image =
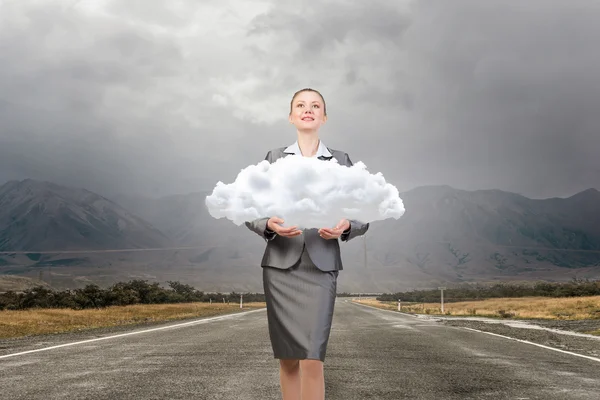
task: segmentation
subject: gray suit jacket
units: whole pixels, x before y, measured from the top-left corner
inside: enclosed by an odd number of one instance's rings
[[[282,269],[286,269],[294,265],[300,258],[305,245],[311,259],[317,267],[323,271],[334,271],[343,269],[340,253],[339,239],[325,239],[320,236],[317,228],[305,229],[302,234],[294,237],[284,237],[268,231],[266,226],[269,216],[244,223],[248,228],[264,238],[267,244],[261,263],[262,267],[267,266]],[[339,237],[343,241],[348,241],[357,236],[365,235],[370,225],[357,220],[350,220],[350,230]],[[340,165],[352,166],[353,164],[347,153],[328,148],[332,157],[319,156],[320,160],[330,161],[334,156]],[[265,159],[271,163],[290,154],[284,153],[286,146],[268,151]]]

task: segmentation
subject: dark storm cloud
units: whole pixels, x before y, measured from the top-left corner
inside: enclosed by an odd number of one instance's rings
[[[521,2],[491,1],[435,1],[411,3],[408,10],[401,7],[395,10],[379,4],[367,7],[355,3],[344,8],[344,18],[328,18],[319,10],[308,10],[309,15],[294,13],[293,6],[283,5],[255,21],[262,31],[277,29],[287,42],[297,35],[298,54],[328,58],[327,52],[334,46],[354,47],[354,52],[347,54],[348,65],[336,71],[354,90],[351,100],[360,103],[360,107],[348,107],[343,119],[353,121],[342,130],[358,132],[354,147],[371,158],[376,170],[399,172],[388,174],[406,186],[428,183],[446,183],[468,189],[499,187],[532,196],[568,195],[591,186],[600,187],[600,180],[595,177],[600,165],[593,149],[600,148],[598,107],[600,103],[600,55],[595,49],[600,33],[600,4],[592,1],[544,1]],[[388,30],[372,29],[375,13],[384,16]],[[397,120],[386,118],[387,125],[376,116],[396,114]],[[336,35],[322,36],[325,27]]]
[[[566,195],[590,186],[599,186],[600,180],[582,180],[589,171],[589,146],[600,147],[600,137],[593,132],[600,127],[599,115],[595,110],[600,103],[600,54],[594,51],[596,40],[600,35],[600,27],[596,22],[600,14],[598,2],[529,1],[525,2],[472,2],[459,3],[436,3],[435,17],[415,19],[414,30],[407,44],[414,40],[413,47],[424,49],[423,65],[427,61],[427,76],[431,81],[427,91],[418,86],[414,92],[416,108],[426,117],[443,121],[446,140],[453,161],[464,164],[477,186],[498,186],[538,196]],[[426,122],[420,125],[421,131],[434,137],[441,132],[428,131]],[[421,12],[433,15],[432,6],[423,5]]]
[[[185,94],[171,88],[169,79],[184,80],[186,68],[178,42],[166,35],[160,35],[146,28],[132,29],[127,20],[87,15],[75,8],[61,9],[54,4],[9,2],[2,5],[5,17],[0,29],[1,64],[0,71],[1,104],[0,159],[0,180],[30,177],[90,188],[105,193],[134,190],[155,194],[173,191],[172,181],[195,187],[203,177],[187,177],[181,172],[191,169],[190,164],[182,163],[177,142],[198,133],[174,114],[185,98]]]
[[[367,6],[358,2],[327,2],[317,7],[305,7],[299,3],[276,3],[270,11],[254,18],[248,29],[248,35],[271,35],[277,30],[289,39],[288,47],[298,48],[299,52],[294,55],[300,60],[306,57],[312,59],[335,46],[344,43],[349,35],[353,35],[361,42],[367,42],[374,39],[386,42],[393,45],[396,40],[400,40],[403,33],[408,26],[408,15],[399,10],[398,6],[385,1],[373,1]]]
[[[600,54],[596,51],[600,28],[600,3],[593,1],[439,1],[408,2],[323,2],[317,7],[295,2],[202,2],[82,1],[60,7],[55,2],[7,1],[0,3],[0,180],[30,177],[86,187],[103,193],[138,192],[155,195],[212,188],[218,180],[231,182],[240,169],[263,158],[269,148],[293,143],[296,133],[286,120],[291,94],[302,87],[315,87],[325,95],[330,119],[320,133],[326,145],[349,152],[355,162],[362,159],[372,172],[381,172],[402,191],[423,184],[447,184],[463,189],[498,188],[534,197],[566,196],[589,187],[600,187],[600,162],[595,150],[600,148]]]

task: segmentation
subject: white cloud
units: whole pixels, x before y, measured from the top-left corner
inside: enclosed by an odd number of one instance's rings
[[[273,164],[265,160],[241,170],[234,182],[229,185],[219,181],[210,196],[206,196],[206,205],[213,218],[226,218],[238,225],[258,218],[276,216],[285,220],[283,226],[297,225],[300,229],[308,228],[334,227],[341,218],[355,219],[364,222],[393,218],[398,219],[404,214],[405,210],[397,188],[391,184],[387,183],[381,172],[374,174],[369,173],[364,162],[358,161],[351,167],[341,166],[334,157],[329,163],[313,158],[293,155],[276,160]]]

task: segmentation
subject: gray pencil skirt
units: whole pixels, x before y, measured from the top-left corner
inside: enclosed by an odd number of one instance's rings
[[[338,271],[323,271],[317,268],[309,257],[308,253],[305,248],[300,259],[294,266],[287,269],[280,269],[272,267],[263,267],[263,283],[267,309],[268,328],[274,356],[278,359],[316,359],[324,361],[332,323],[336,293]]]

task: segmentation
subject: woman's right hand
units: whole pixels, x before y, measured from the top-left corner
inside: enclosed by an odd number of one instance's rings
[[[284,223],[284,220],[278,217],[274,216],[267,221],[267,228],[273,231],[277,234],[281,236],[289,237],[293,237],[302,234],[302,230],[297,229],[297,226],[285,227],[281,226],[282,223]]]

